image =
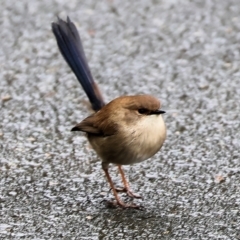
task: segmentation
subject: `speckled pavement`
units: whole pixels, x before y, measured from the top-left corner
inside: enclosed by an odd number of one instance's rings
[[[229,239],[233,240],[240,239],[240,71],[240,0],[217,1],[183,0],[122,1],[118,0],[92,1],[63,0],[21,1],[8,0],[1,3],[0,8],[1,43],[0,48],[0,214],[0,239],[165,239]],[[98,158],[82,133],[71,133],[70,129],[90,113],[87,98],[79,84],[60,54],[51,30],[51,22],[56,20],[57,15],[65,18],[68,14],[78,27],[93,76],[99,85],[107,102],[123,94],[151,93],[162,101],[163,109],[167,112],[164,116],[168,130],[168,137],[161,151],[152,158],[140,164],[124,167],[131,184],[132,189],[142,195],[144,199],[133,201],[145,207],[143,211],[108,207],[107,202],[113,198],[106,181]],[[110,170],[115,183],[121,185],[116,167],[112,166]],[[132,201],[124,195],[121,194],[124,201]]]

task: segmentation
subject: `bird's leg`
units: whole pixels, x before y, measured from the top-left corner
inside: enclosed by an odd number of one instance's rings
[[[139,209],[140,207],[136,205],[132,204],[130,205],[124,203],[124,201],[123,203],[119,197],[117,192],[115,188],[111,178],[108,171],[108,168],[104,168],[104,167],[103,165],[103,169],[104,171],[106,176],[112,190],[115,198],[117,202],[117,206],[118,205],[123,208],[134,208]]]
[[[121,165],[118,165],[118,168],[122,179],[123,185],[124,183],[124,188],[122,189],[115,189],[116,191],[121,192],[126,192],[130,197],[135,198],[141,198],[141,196],[136,194],[132,192],[129,186],[129,185],[128,181],[127,181]]]

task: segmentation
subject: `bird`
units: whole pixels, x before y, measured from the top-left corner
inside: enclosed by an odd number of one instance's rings
[[[162,115],[166,112],[161,109],[161,104],[158,98],[147,94],[125,95],[118,97],[106,104],[103,99],[102,93],[94,80],[89,67],[80,36],[76,27],[68,16],[65,21],[58,17],[58,20],[52,23],[52,31],[54,35],[59,49],[64,59],[72,70],[87,96],[94,112],[71,129],[71,131],[80,131],[85,133],[90,144],[102,161],[102,168],[110,185],[112,191],[115,198],[114,205],[124,208],[134,208],[138,209],[141,207],[132,203],[125,203],[119,196],[118,192],[126,192],[129,197],[136,198],[142,198],[132,191],[126,178],[121,165],[130,165],[141,162],[155,155],[161,148],[166,138],[166,127]],[[117,165],[124,186],[121,190],[116,188],[109,173],[109,164],[113,164]]]

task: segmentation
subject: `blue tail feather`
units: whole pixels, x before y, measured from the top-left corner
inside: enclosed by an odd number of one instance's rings
[[[96,83],[94,81],[89,67],[87,61],[83,48],[80,37],[77,30],[75,25],[71,21],[68,17],[66,22],[59,18],[57,23],[52,23],[52,30],[54,34],[60,51],[66,61],[72,70],[75,74],[78,80],[82,86],[88,97],[92,106],[93,110],[97,111],[105,105],[101,94]]]

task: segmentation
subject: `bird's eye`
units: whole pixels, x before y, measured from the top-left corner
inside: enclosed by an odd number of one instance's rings
[[[149,112],[149,110],[148,109],[140,108],[142,109],[138,109],[138,113],[141,114],[148,114]]]

